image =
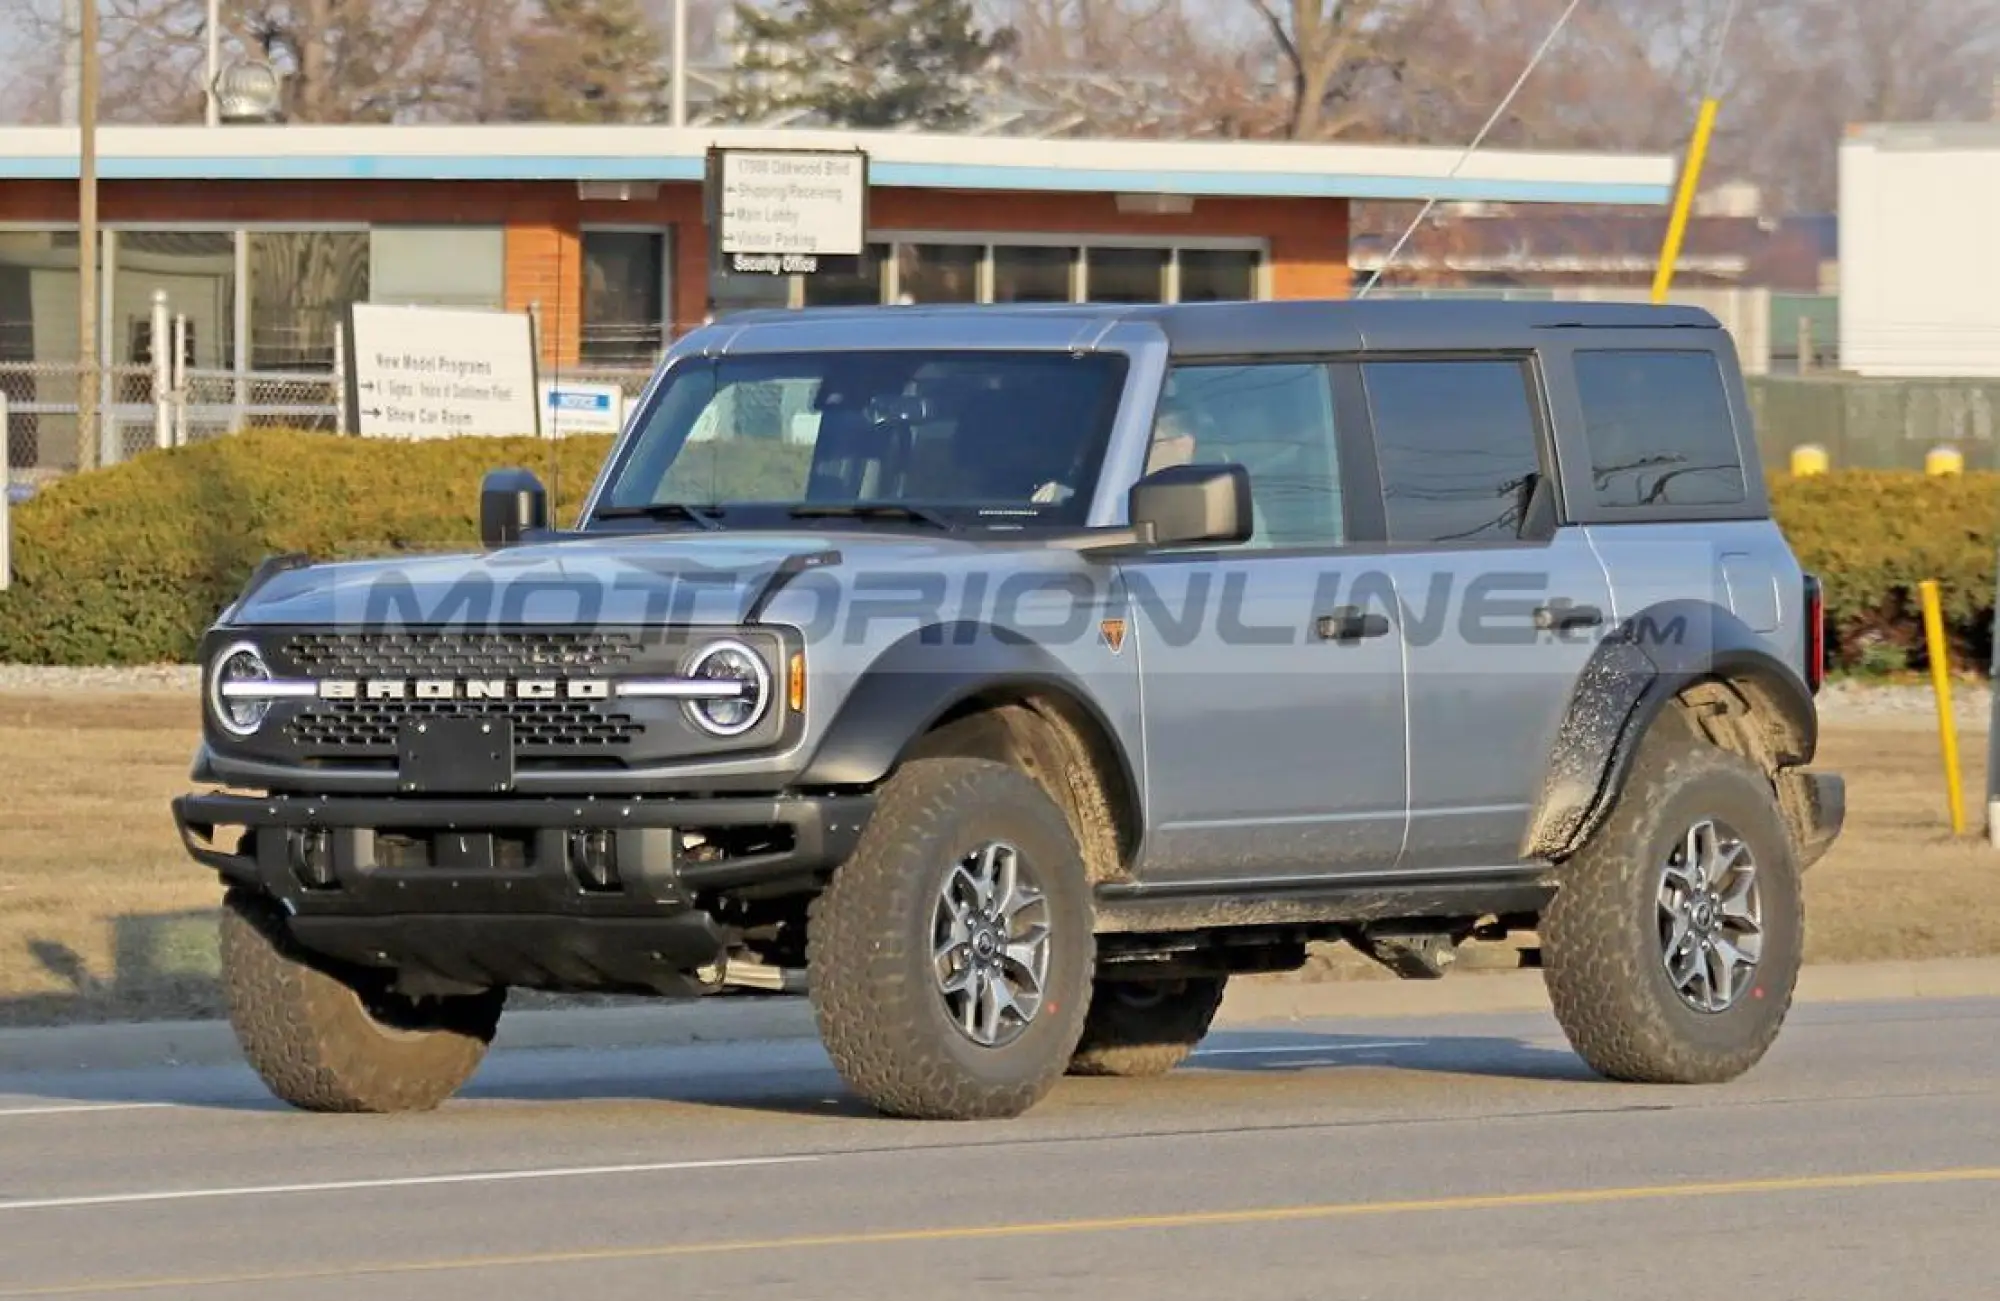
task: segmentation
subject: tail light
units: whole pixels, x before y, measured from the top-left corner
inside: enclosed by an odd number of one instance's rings
[[[1822,584],[1816,575],[1806,574],[1804,578],[1804,625],[1805,644],[1804,666],[1806,683],[1815,696],[1819,691],[1825,676],[1825,617]]]

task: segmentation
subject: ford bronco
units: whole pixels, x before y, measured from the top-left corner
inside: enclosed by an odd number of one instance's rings
[[[1403,977],[1437,978],[1466,944],[1516,937],[1580,1058],[1614,1081],[1722,1082],[1756,1065],[1786,1019],[1802,954],[1801,876],[1841,830],[1843,780],[1813,767],[1823,657],[1820,594],[1772,520],[1733,342],[1706,312],[1633,304],[1262,302],[1135,306],[832,308],[733,315],[682,338],[652,378],[573,520],[557,524],[531,471],[497,468],[484,481],[477,550],[262,564],[204,639],[204,738],[174,815],[189,852],[223,881],[222,975],[241,1048],[275,1095],[302,1109],[388,1111],[439,1106],[478,1068],[512,989],[670,998],[805,995],[841,1078],[882,1114],[936,1118],[1010,1117],[1035,1105],[1065,1072],[1147,1076],[1175,1068],[1207,1033],[1230,979],[1302,968],[1311,945],[1343,941]]]

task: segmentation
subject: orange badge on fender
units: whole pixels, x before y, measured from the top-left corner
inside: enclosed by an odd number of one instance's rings
[[[1118,653],[1122,650],[1127,628],[1125,618],[1105,618],[1100,623],[1101,638],[1114,654]]]

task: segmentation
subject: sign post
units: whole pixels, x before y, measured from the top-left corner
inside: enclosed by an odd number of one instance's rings
[[[616,434],[622,431],[625,402],[624,390],[618,385],[544,380],[539,385],[543,431],[547,437],[561,437],[571,434]]]
[[[853,259],[866,254],[869,160],[864,150],[714,149],[709,152],[706,189],[712,266],[727,274],[808,275],[822,271],[826,258]]]
[[[529,314],[353,303],[347,328],[347,407],[353,432],[361,436],[418,439],[475,435],[522,436],[539,434],[538,377],[532,324]]]

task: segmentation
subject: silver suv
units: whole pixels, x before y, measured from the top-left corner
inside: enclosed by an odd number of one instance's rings
[[[1801,874],[1839,834],[1844,785],[1812,763],[1822,662],[1820,595],[1772,521],[1732,341],[1705,312],[1634,305],[1274,302],[1188,305],[834,309],[737,315],[682,339],[644,393],[571,528],[551,527],[542,487],[527,470],[495,470],[481,493],[482,550],[342,563],[267,561],[205,639],[205,729],[193,777],[218,788],[173,802],[186,846],[224,880],[223,976],[244,1053],[277,1095],[309,1110],[435,1107],[478,1067],[511,988],[667,997],[807,994],[843,1078],[882,1113],[951,1119],[1021,1114],[1066,1072],[1147,1075],[1171,1070],[1206,1033],[1232,975],[1300,968],[1311,942],[1346,941],[1405,977],[1438,977],[1463,943],[1521,933],[1574,1047],[1601,1075],[1625,1081],[1723,1081],[1756,1064],[1786,1018],[1802,953]]]

